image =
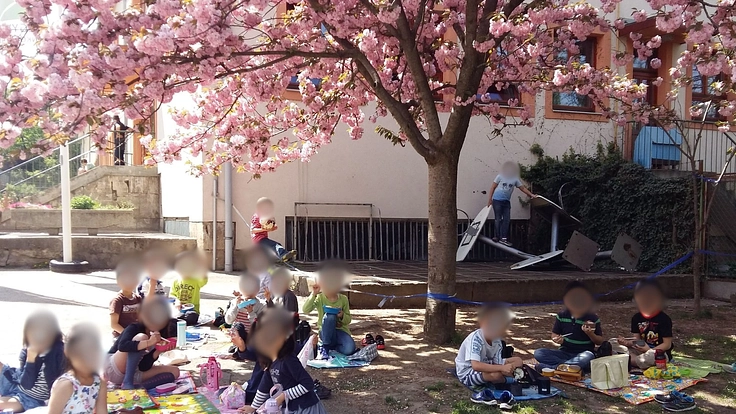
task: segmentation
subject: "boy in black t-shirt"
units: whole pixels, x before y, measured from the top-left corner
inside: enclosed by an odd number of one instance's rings
[[[560,345],[560,349],[538,349],[533,353],[538,363],[538,369],[547,368],[556,369],[559,364],[579,365],[585,372],[590,370],[590,361],[595,358],[595,347],[604,342],[600,320],[596,314],[592,313],[594,301],[592,293],[582,282],[572,281],[566,287],[563,302],[566,309],[557,314],[551,337],[553,342]]]
[[[642,369],[646,369],[655,365],[655,357],[657,349],[664,351],[668,359],[671,360],[673,347],[672,340],[672,319],[662,311],[664,303],[664,295],[661,287],[655,279],[643,279],[635,287],[634,296],[639,312],[632,317],[631,326],[631,331],[634,335],[634,339],[620,337],[616,340],[611,340],[615,352],[622,353],[628,353],[631,357],[631,364]]]

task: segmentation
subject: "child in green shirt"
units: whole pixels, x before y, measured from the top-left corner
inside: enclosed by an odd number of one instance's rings
[[[323,269],[320,273],[318,283],[312,287],[312,293],[305,302],[302,309],[304,314],[308,314],[316,309],[318,316],[317,323],[322,344],[321,351],[321,359],[327,359],[330,349],[345,355],[352,355],[356,349],[355,343],[348,327],[351,321],[351,317],[348,298],[340,292],[345,275],[345,271],[337,266],[331,266]],[[339,309],[337,314],[329,311]]]
[[[194,306],[193,310],[186,315],[183,315],[189,325],[191,320],[196,325],[195,313],[197,318],[200,311],[200,291],[202,287],[206,285],[208,281],[207,270],[201,254],[197,251],[186,251],[177,255],[175,262],[175,270],[179,275],[172,285],[170,295],[176,299],[176,307],[180,309],[183,305],[190,304]]]

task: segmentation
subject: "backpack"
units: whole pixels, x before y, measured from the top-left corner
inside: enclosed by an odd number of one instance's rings
[[[294,338],[298,346],[302,346],[308,341],[311,336],[312,332],[311,326],[308,321],[300,320],[296,326],[294,333]]]

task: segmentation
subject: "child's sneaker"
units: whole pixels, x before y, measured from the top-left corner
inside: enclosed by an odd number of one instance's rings
[[[281,261],[285,263],[288,262],[289,262],[296,258],[297,254],[297,252],[296,250],[292,250],[288,252],[281,257]]]
[[[513,409],[513,405],[515,401],[512,393],[508,391],[504,391],[498,399],[498,407],[503,410],[509,410]]]
[[[317,359],[324,360],[328,360],[329,358],[329,351],[325,348],[321,346],[318,349],[318,354],[319,354]]]
[[[500,238],[500,243],[510,247],[513,245],[505,238],[502,238],[501,240]]]
[[[668,403],[663,404],[663,408],[668,411],[675,412],[682,412],[692,410],[696,408],[696,405],[693,398],[687,395],[682,394],[680,397]]]
[[[487,389],[483,390],[472,394],[471,399],[472,403],[483,404],[493,406],[498,405],[494,395],[492,391]]]

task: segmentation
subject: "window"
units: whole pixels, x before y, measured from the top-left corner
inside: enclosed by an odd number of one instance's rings
[[[499,90],[496,85],[492,85],[487,89],[485,94],[478,94],[477,99],[480,104],[496,103],[502,106],[509,106],[508,102],[513,99],[520,100],[520,94],[516,85],[511,84]]]
[[[720,99],[716,90],[712,85],[722,79],[721,75],[713,76],[704,76],[700,74],[695,64],[692,70],[692,107],[702,107],[703,111],[707,107],[709,102],[711,102],[705,117],[706,120],[711,121],[723,120],[723,118],[718,112],[718,103]]]
[[[553,92],[553,109],[556,110],[582,112],[594,112],[595,108],[591,99],[586,95],[582,95],[572,92]],[[581,64],[587,63],[594,67],[595,63],[596,39],[591,38],[577,44],[580,53],[577,57],[577,61]],[[568,51],[564,50],[558,56],[558,60],[563,63],[567,63],[569,57]]]
[[[638,56],[634,59],[633,66],[633,80],[638,84],[648,85],[646,96],[641,100],[650,105],[656,105],[657,88],[652,84],[657,78],[659,74],[657,69],[651,67],[651,61],[659,56],[656,48],[651,56],[645,59],[639,59]]]

